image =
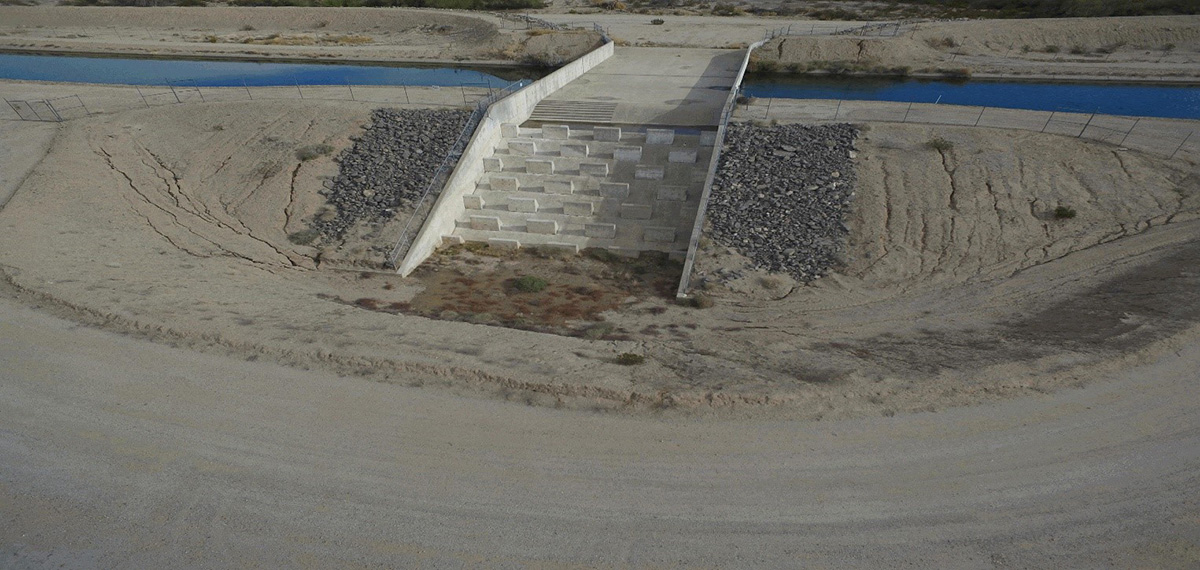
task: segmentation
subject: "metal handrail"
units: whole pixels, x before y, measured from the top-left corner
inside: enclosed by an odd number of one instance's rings
[[[457,163],[477,127],[492,104],[531,84],[532,80],[522,79],[496,91],[478,102],[464,127],[430,180],[417,203],[412,214],[406,222],[396,243],[389,253],[387,260],[389,266],[394,268],[401,257],[406,254],[415,237],[414,224],[426,207],[428,198],[433,194],[434,188],[441,188]]]

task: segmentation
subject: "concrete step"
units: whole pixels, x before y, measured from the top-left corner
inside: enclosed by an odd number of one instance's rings
[[[664,251],[676,258],[686,255],[688,243],[686,238],[682,240],[677,239],[670,242],[651,242],[640,238],[644,236],[620,235],[614,238],[595,238],[576,233],[562,233],[555,235],[544,235],[508,229],[499,231],[479,230],[459,228],[452,235],[452,241],[459,241],[496,244],[496,240],[502,240],[502,246],[539,247],[549,245],[564,246],[573,246],[576,251],[591,247],[603,248],[622,255],[635,256],[645,251]]]
[[[590,101],[576,101],[542,100],[534,109],[528,120],[535,121],[563,122],[572,123],[611,123],[616,109],[616,104]]]

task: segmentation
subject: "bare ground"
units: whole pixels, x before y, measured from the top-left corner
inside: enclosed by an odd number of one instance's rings
[[[65,122],[53,146],[0,215],[5,242],[23,244],[0,252],[0,267],[11,284],[43,302],[55,302],[116,329],[146,332],[167,340],[402,382],[416,371],[433,375],[450,385],[547,404],[622,409],[726,410],[752,404],[790,415],[824,418],[923,410],[1078,384],[1083,370],[1133,357],[1188,329],[1194,318],[1183,301],[1199,289],[1184,268],[1159,280],[1167,303],[1139,309],[1119,294],[1078,309],[1069,304],[1105,288],[1155,288],[1138,280],[1172,270],[1171,259],[1186,259],[1199,231],[1196,165],[1055,135],[969,128],[875,125],[862,137],[850,263],[835,275],[803,288],[750,276],[711,287],[715,308],[681,307],[653,294],[631,295],[602,317],[620,334],[607,341],[585,339],[458,322],[483,319],[484,310],[445,321],[354,306],[362,298],[381,308],[418,304],[431,282],[390,276],[362,280],[357,272],[318,269],[321,252],[286,240],[322,207],[317,190],[336,166],[327,158],[302,163],[293,156],[297,147],[324,142],[340,149],[366,118],[370,103],[272,101],[177,105]],[[1061,331],[1036,332],[1047,311],[1073,312],[1100,336],[1088,346],[1066,342]],[[714,247],[700,260],[700,270],[736,266],[743,261]],[[644,366],[620,367],[613,359],[625,351],[647,356]],[[1048,213],[1063,203],[1079,211],[1075,220],[1052,220]],[[941,152],[925,146],[935,134],[954,143]],[[587,318],[564,329],[580,331]],[[14,129],[43,127],[9,122]]]

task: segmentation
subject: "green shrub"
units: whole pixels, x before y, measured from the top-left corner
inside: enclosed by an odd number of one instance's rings
[[[1044,47],[1042,51],[1046,53],[1058,53],[1060,50],[1059,46],[1050,44]]]
[[[514,281],[514,286],[518,291],[532,293],[542,292],[548,285],[547,281],[539,277],[533,276],[522,276]]]
[[[333,147],[326,144],[318,144],[316,145],[308,145],[297,150],[295,154],[296,158],[301,161],[308,161],[328,154],[333,151]]]
[[[662,19],[657,18],[652,20],[649,22],[653,25],[662,25],[666,22]]]
[[[1086,48],[1081,45],[1077,44],[1070,47],[1069,53],[1076,55],[1081,55],[1087,53]]]
[[[1071,219],[1076,217],[1077,213],[1075,209],[1065,206],[1057,206],[1053,213],[1055,219]]]
[[[628,366],[639,365],[645,363],[645,358],[644,356],[632,353],[623,353],[617,356],[616,362],[621,365]]]

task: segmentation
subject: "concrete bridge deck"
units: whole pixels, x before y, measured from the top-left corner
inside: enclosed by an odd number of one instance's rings
[[[614,124],[656,126],[714,126],[719,122],[721,110],[737,75],[744,54],[743,50],[688,49],[682,48],[641,48],[623,47],[616,50],[613,56],[545,99],[536,108],[530,120],[544,122],[581,122],[591,124]]]

